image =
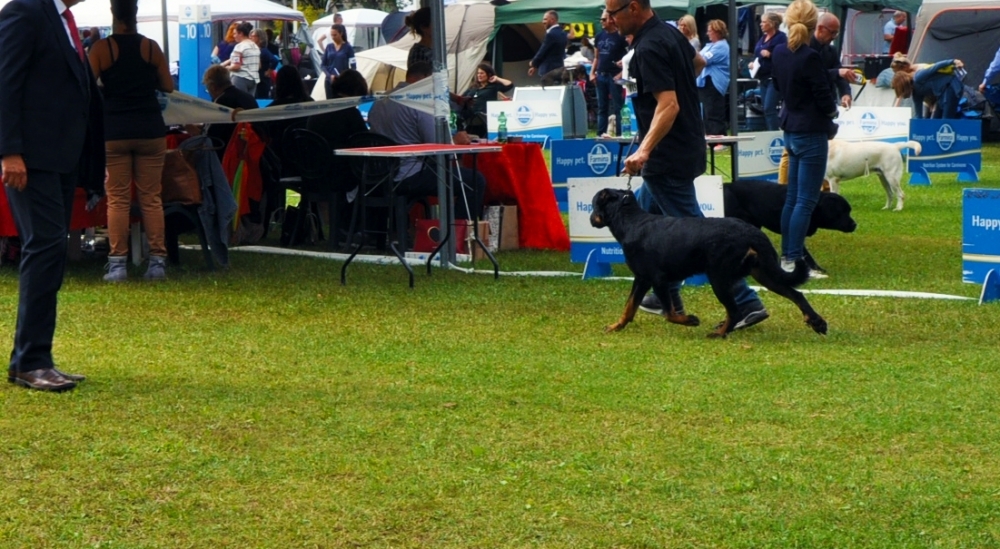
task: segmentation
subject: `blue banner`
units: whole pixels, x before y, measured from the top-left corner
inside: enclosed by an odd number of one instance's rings
[[[567,200],[567,182],[569,178],[615,177],[619,168],[619,152],[623,153],[627,146],[621,147],[614,141],[599,142],[594,139],[575,139],[573,140],[553,140],[551,150],[551,175],[557,201],[560,207],[560,211],[566,213],[568,209]]]
[[[203,73],[213,64],[211,58],[214,47],[212,36],[211,10],[209,4],[196,4],[192,3],[178,5],[179,51],[179,91],[210,101],[212,100],[202,82]]]
[[[912,119],[910,123],[910,139],[921,144],[923,150],[919,156],[908,155],[908,169],[911,173],[910,185],[930,185],[929,173],[958,173],[958,182],[978,182],[982,159],[981,120]]]
[[[1000,269],[1000,189],[965,189],[963,193],[963,214],[962,267],[963,282],[972,283],[983,283],[988,271],[992,269]]]

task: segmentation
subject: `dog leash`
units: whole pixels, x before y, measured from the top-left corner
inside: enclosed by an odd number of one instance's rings
[[[633,147],[637,144],[638,132],[633,134],[632,139],[626,149],[626,153],[630,154]],[[627,185],[627,190],[632,191],[631,183],[633,176],[632,174],[628,174]]]

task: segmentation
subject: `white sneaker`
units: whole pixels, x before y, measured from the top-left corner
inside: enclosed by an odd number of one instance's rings
[[[781,266],[782,270],[790,273],[795,271],[795,262],[793,261],[782,258],[781,261]]]
[[[810,269],[809,274],[809,279],[825,279],[830,276],[820,271]]]

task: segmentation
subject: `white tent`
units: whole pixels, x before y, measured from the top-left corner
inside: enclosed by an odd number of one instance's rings
[[[259,21],[276,20],[306,22],[302,13],[269,0],[204,0],[200,3],[210,4],[212,21],[229,21],[236,20]],[[112,19],[109,0],[87,0],[73,7],[74,17],[79,28],[98,27],[111,27]],[[160,0],[139,0],[137,16],[138,32],[158,42],[162,47],[162,13]],[[166,0],[169,38],[169,49],[168,56],[171,61],[177,60],[179,50],[177,45],[179,38],[177,19],[180,4],[194,4],[196,0]]]
[[[968,73],[963,83],[975,87],[979,85],[1000,44],[1000,4],[995,0],[924,0],[917,16],[909,53],[911,59],[920,63],[932,63],[945,59],[962,59]]]
[[[347,41],[353,46],[356,51],[361,51],[374,48],[386,44],[381,34],[381,25],[388,13],[382,11],[364,8],[358,8],[338,12],[343,18],[343,23],[347,31]],[[313,42],[316,43],[319,37],[329,32],[329,28],[333,23],[334,15],[329,15],[316,20],[310,25]]]
[[[485,58],[487,43],[494,27],[494,7],[487,3],[453,4],[445,7],[445,28],[447,48],[448,84],[452,91],[459,93],[468,87],[475,73],[477,65]],[[411,32],[393,44],[357,53],[357,70],[366,78],[372,91],[382,91],[390,89],[405,79],[406,63],[409,50],[416,40]]]

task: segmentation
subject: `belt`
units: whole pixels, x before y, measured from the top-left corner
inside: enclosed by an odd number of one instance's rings
[[[600,75],[613,76],[617,73],[613,71],[598,71],[597,74]]]

